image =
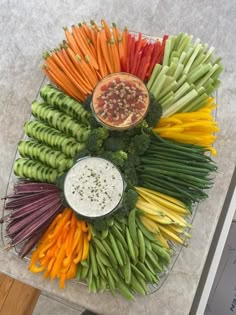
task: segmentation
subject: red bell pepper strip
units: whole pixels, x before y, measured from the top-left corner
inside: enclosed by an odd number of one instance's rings
[[[136,37],[132,36],[131,46],[130,50],[129,61],[129,70],[128,72],[132,73],[132,67],[134,62],[135,50],[135,38]]]
[[[130,71],[133,75],[135,72],[135,70],[136,66],[139,53],[141,48],[142,42],[142,35],[143,34],[139,33],[138,38],[135,44],[135,53],[134,57]]]
[[[156,63],[162,63],[164,54],[166,40],[168,39],[168,35],[164,35],[162,41],[161,51],[159,56],[158,58],[158,62]]]
[[[158,58],[160,54],[161,48],[161,44],[159,40],[157,40],[154,44],[154,48],[152,54],[150,64],[147,72],[146,77],[149,78],[152,72],[154,67],[157,62]]]

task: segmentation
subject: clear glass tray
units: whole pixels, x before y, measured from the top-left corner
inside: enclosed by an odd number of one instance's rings
[[[155,285],[151,284],[149,286],[149,295],[159,290],[166,280],[169,274],[173,268],[180,254],[183,247],[170,242],[170,245],[173,251],[173,253],[170,265],[166,268],[164,270],[160,276],[160,280],[158,284]],[[14,183],[18,182],[13,170],[13,166],[15,161],[19,156],[18,150],[16,150],[15,158],[12,167],[8,182],[6,191],[6,195],[12,194]],[[5,237],[6,225],[5,221],[1,226],[1,241],[4,248],[7,249],[8,240],[6,236]],[[194,224],[194,219],[198,206],[197,204],[193,209],[192,215],[187,220],[190,224]],[[47,78],[45,77],[42,82],[38,90],[36,95],[36,99],[40,98],[39,94],[41,87],[49,82]],[[20,245],[15,247],[8,249],[17,255],[22,245]],[[2,218],[11,212],[5,209],[5,200],[4,205],[2,212]],[[29,255],[22,259],[28,264],[31,255]],[[145,37],[151,40],[156,40],[157,38],[144,34]],[[86,283],[75,280],[71,280],[78,283],[78,285],[86,285]],[[217,108],[214,113],[215,120],[217,117]],[[26,139],[27,137],[24,133],[21,139]],[[190,241],[185,238],[186,245]],[[215,97],[217,104],[217,91]],[[29,118],[33,119],[32,114]],[[139,34],[135,32],[131,33]]]

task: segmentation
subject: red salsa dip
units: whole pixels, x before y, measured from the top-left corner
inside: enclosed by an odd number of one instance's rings
[[[140,79],[133,75],[126,73],[115,73],[107,76],[99,82],[94,91],[92,101],[92,105],[94,113],[98,121],[99,121],[110,129],[123,130],[133,127],[143,120],[147,112],[149,104],[149,95],[146,86]]]

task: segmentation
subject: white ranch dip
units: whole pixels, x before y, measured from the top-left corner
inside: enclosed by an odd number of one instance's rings
[[[69,171],[66,176],[64,184],[64,191],[65,197],[70,207],[79,214],[89,217],[99,217],[109,213],[118,205],[122,197],[124,189],[124,183],[120,172],[112,163],[104,159],[96,157],[86,157],[86,158],[79,160]]]

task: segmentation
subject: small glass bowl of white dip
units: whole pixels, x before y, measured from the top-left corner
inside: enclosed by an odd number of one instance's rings
[[[88,156],[78,160],[76,164],[69,170],[65,178],[64,185],[64,193],[66,201],[71,208],[82,217],[90,219],[101,218],[110,214],[120,207],[125,187],[125,184],[121,173],[117,167],[114,164],[107,160],[99,157],[92,157]]]

